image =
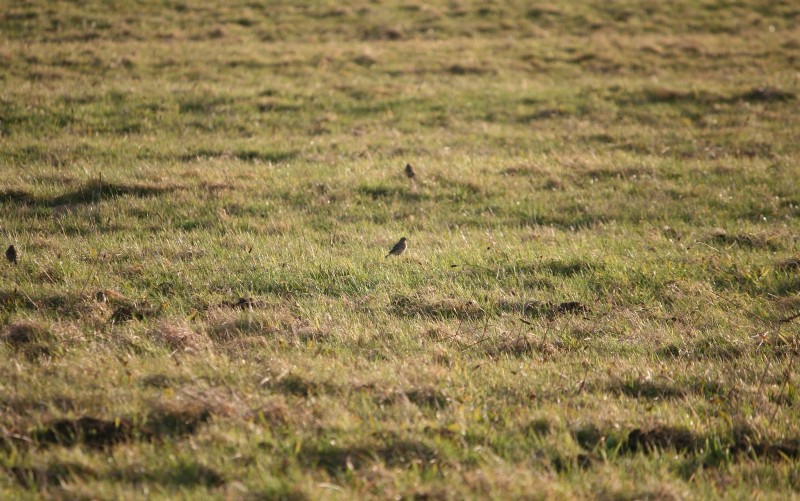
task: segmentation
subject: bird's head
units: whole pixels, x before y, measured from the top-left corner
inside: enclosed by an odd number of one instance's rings
[[[407,239],[407,237],[402,237],[400,240],[400,242],[405,242]]]

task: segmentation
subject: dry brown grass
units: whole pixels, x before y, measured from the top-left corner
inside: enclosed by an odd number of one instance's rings
[[[163,319],[155,327],[147,332],[147,338],[152,340],[169,348],[170,350],[188,352],[200,352],[211,349],[212,344],[208,336],[201,332],[194,330],[185,320],[179,319]]]

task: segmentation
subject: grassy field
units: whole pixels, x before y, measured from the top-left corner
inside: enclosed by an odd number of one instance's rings
[[[0,16],[0,247],[16,246],[18,263],[0,262],[0,499],[375,499],[553,498],[557,499],[800,498],[800,228],[800,7],[795,1],[545,2],[414,1],[311,2],[25,1],[4,3]],[[408,236],[407,253],[383,258],[400,236]],[[402,173],[407,162],[417,170],[413,181]]]

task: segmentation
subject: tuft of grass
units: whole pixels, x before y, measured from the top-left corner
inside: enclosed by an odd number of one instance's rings
[[[7,326],[2,336],[2,340],[14,353],[21,354],[30,359],[37,359],[41,357],[51,357],[57,355],[63,350],[62,341],[57,335],[53,333],[49,327],[41,323],[33,321],[18,321]]]
[[[154,342],[165,345],[171,350],[176,350],[189,351],[206,349],[210,347],[210,341],[206,336],[201,333],[196,332],[184,322],[170,322],[165,320],[160,322],[156,327],[147,333],[149,338],[153,339]]]

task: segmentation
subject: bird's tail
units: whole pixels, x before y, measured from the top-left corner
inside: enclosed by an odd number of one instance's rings
[[[385,256],[385,259],[389,257],[391,254],[391,252],[389,253]]]

